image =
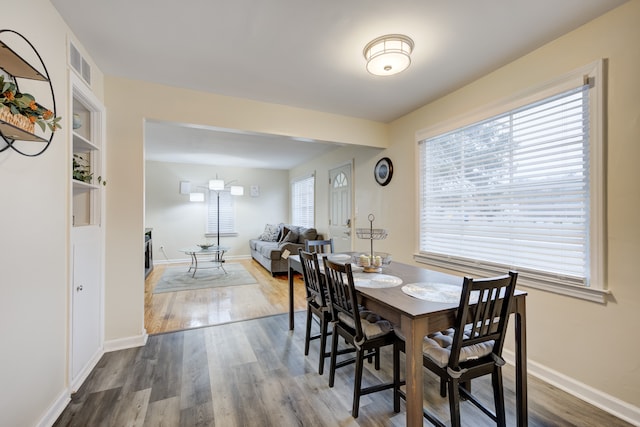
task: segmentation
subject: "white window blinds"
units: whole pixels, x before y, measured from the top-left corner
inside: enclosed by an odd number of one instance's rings
[[[233,200],[229,190],[219,191],[209,190],[207,224],[207,228],[206,233],[216,235],[218,232],[218,200],[219,202],[219,214],[220,220],[219,225],[220,227],[219,234],[235,233],[235,212]]]
[[[291,220],[294,225],[306,227],[314,227],[314,201],[315,175],[305,177],[295,180],[291,185],[291,195],[292,216]]]
[[[516,269],[543,276],[562,277],[566,283],[589,285],[590,194],[589,167],[589,87],[585,85],[450,132],[420,141],[420,251],[436,259],[450,260],[461,265],[483,264]]]

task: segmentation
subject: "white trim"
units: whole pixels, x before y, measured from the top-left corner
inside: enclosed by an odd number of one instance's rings
[[[417,131],[415,135],[416,168],[420,169],[419,154],[419,145],[421,141],[489,118],[505,112],[546,98],[586,83],[595,84],[589,91],[590,121],[589,143],[590,147],[590,194],[589,267],[589,287],[573,286],[569,283],[558,285],[554,281],[536,280],[518,280],[524,285],[531,287],[601,303],[606,303],[608,296],[612,293],[608,289],[606,269],[607,248],[606,231],[606,156],[606,103],[605,59],[600,59],[563,75],[471,111]],[[415,261],[436,265],[445,268],[466,272],[466,268],[461,270],[458,264],[422,254],[414,254]],[[416,216],[416,226],[420,229],[420,211]],[[416,178],[416,188],[420,188],[420,174]]]
[[[62,413],[70,401],[70,394],[69,390],[65,388],[61,394],[57,397],[36,425],[38,427],[49,427],[53,425],[58,418]]]
[[[608,413],[636,426],[640,426],[640,408],[611,395],[603,392],[534,361],[528,360],[527,362],[529,374],[570,394],[575,397],[588,403]],[[503,357],[510,365],[515,366],[515,355],[513,351],[503,349]]]
[[[294,223],[299,222],[293,218],[294,216],[294,186],[300,182],[310,180],[308,179],[313,179],[313,205],[312,220],[312,224],[297,224],[299,225],[303,225],[311,227],[315,227],[316,217],[315,211],[316,213],[317,183],[317,175],[315,169],[313,171],[299,176],[291,179],[289,183],[289,211],[290,223]]]
[[[562,282],[561,278],[555,279],[539,275],[535,275],[528,276],[526,272],[521,271],[518,280],[518,287],[528,287],[577,298],[602,304],[606,303],[611,292],[608,290],[600,289]],[[446,258],[435,256],[430,256],[424,253],[416,253],[412,256],[416,262],[459,272],[463,274],[480,277],[495,276],[503,273],[505,269],[509,269],[509,266],[490,265],[484,262],[470,262],[466,263],[452,258]]]
[[[79,389],[95,367],[104,353],[103,347],[100,347],[82,369],[76,376],[76,377],[71,379],[70,389],[71,393],[75,393]]]
[[[235,232],[222,232],[220,233],[220,237],[238,237],[239,235],[239,233],[234,231]],[[219,235],[216,233],[205,233],[205,237],[208,238],[216,237]]]
[[[67,380],[71,391],[75,391],[85,380],[104,352],[105,328],[105,282],[106,250],[105,246],[106,214],[105,192],[101,185],[96,189],[92,190],[91,201],[90,224],[86,227],[98,227],[100,250],[99,293],[100,302],[98,349],[74,378],[74,324],[73,320],[74,310],[74,257],[73,253],[74,231],[73,221],[69,220],[71,227],[67,232],[71,242],[68,246],[69,250],[68,303],[68,335]],[[69,65],[68,70],[68,97],[70,101],[67,110],[70,117],[73,112],[73,106],[76,100],[90,112],[90,143],[95,146],[95,154],[92,159],[92,170],[97,170],[102,178],[106,178],[106,108],[93,92],[91,86]],[[74,193],[72,179],[69,175],[69,184],[71,199],[69,210],[69,217],[73,218],[73,197]],[[68,148],[70,154],[74,152],[74,131],[71,130]]]
[[[141,335],[134,336],[111,340],[105,342],[104,349],[104,353],[120,350],[138,347],[144,346],[147,343],[148,335],[145,328]]]
[[[583,68],[585,77],[595,78],[595,85],[590,92],[590,128],[590,184],[591,188],[590,195],[590,236],[591,240],[590,247],[590,261],[591,285],[593,289],[608,290],[608,285],[606,272],[607,260],[607,233],[606,208],[607,204],[606,183],[606,173],[605,169],[606,161],[606,125],[607,121],[605,102],[606,90],[605,69],[605,60],[600,60],[591,64],[589,69]]]

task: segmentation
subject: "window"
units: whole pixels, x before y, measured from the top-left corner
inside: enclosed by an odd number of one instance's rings
[[[291,220],[294,225],[305,227],[314,227],[314,197],[315,177],[312,173],[312,175],[300,178],[292,182],[291,187],[291,198],[292,216]]]
[[[207,225],[206,236],[216,236],[218,231],[218,202],[219,200],[220,223],[219,221],[220,235],[236,234],[235,225],[235,208],[233,198],[231,195],[230,190],[226,189],[221,191],[209,190],[208,206]]]
[[[514,107],[503,102],[501,112],[484,119],[467,122],[444,132],[434,132],[419,139],[420,181],[420,260],[471,274],[494,274],[511,268],[520,271],[521,283],[570,294],[581,294],[587,299],[600,300],[602,293],[576,290],[604,290],[603,276],[602,201],[602,139],[598,133],[601,116],[600,97],[595,85],[602,86],[596,66],[590,73],[577,72],[530,94],[534,96]]]

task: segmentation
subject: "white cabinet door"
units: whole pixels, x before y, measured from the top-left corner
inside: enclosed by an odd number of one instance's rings
[[[101,353],[103,343],[102,316],[102,236],[101,226],[84,226],[72,228],[73,256],[72,306],[72,320],[71,329],[72,343],[71,378],[73,387],[84,379]]]

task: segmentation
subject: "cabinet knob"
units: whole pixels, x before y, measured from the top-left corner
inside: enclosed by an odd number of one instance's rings
[[[78,292],[83,290],[83,286],[82,285],[78,285],[76,289]]]

